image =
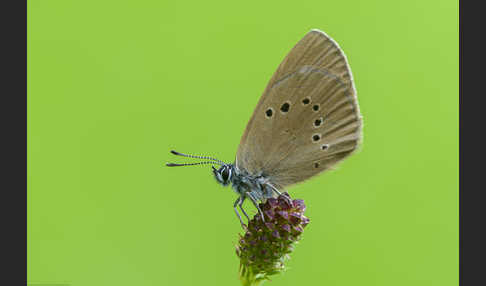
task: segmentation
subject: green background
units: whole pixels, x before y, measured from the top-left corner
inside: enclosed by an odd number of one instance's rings
[[[267,285],[458,285],[458,1],[306,1],[73,1],[29,0],[28,5],[28,283],[81,285],[238,285],[238,262],[234,249],[240,227],[232,209],[235,193],[215,183],[209,167],[167,168],[161,165],[168,161],[182,161],[169,154],[170,149],[217,156],[223,160],[232,161],[245,126],[267,82],[288,51],[313,27],[323,30],[336,40],[347,54],[355,79],[359,101],[364,120],[364,139],[361,151],[344,161],[339,168],[290,189],[291,195],[306,201],[311,222],[288,264],[290,269]]]

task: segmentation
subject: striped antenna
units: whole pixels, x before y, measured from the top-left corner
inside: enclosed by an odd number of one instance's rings
[[[221,165],[220,163],[211,161],[203,161],[205,162],[189,163],[185,163],[181,164],[175,163],[166,163],[166,166],[170,167],[185,166],[201,165],[206,164],[217,164]]]
[[[175,155],[180,156],[191,158],[204,159],[211,160],[217,162],[221,165],[227,165],[226,163],[218,159],[206,156],[200,156],[185,154],[172,150],[170,152]]]

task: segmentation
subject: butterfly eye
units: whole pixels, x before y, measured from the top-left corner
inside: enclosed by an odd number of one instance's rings
[[[225,182],[228,180],[230,173],[229,169],[228,168],[224,168],[221,173],[222,177]]]

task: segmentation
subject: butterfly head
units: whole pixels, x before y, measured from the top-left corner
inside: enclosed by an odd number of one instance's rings
[[[222,165],[219,169],[217,169],[213,166],[212,165],[212,170],[215,178],[218,182],[224,186],[227,186],[231,181],[231,180],[233,173],[233,169],[231,165],[227,164],[224,164],[226,165]]]
[[[179,156],[191,158],[205,159],[206,161],[199,162],[193,163],[181,163],[183,164],[175,163],[168,163],[165,165],[170,167],[183,166],[190,166],[206,164],[213,164],[212,169],[214,176],[218,182],[224,186],[227,186],[231,182],[232,176],[234,173],[234,169],[233,165],[224,162],[218,159],[206,156],[198,156],[185,154],[175,151],[171,151],[172,154]],[[220,165],[219,169],[215,169],[214,165]]]

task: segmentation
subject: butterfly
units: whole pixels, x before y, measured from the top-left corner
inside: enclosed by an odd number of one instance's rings
[[[297,43],[283,60],[270,80],[251,117],[241,138],[234,163],[226,163],[213,157],[189,155],[171,150],[174,155],[207,160],[202,162],[182,164],[166,163],[169,167],[208,164],[212,164],[212,171],[216,180],[225,187],[231,184],[238,197],[233,206],[234,210],[242,225],[245,225],[237,208],[249,219],[242,205],[247,198],[253,203],[264,222],[264,216],[258,202],[281,194],[284,189],[292,185],[306,180],[331,168],[354,152],[362,142],[362,117],[360,113],[352,74],[346,57],[337,43],[322,31],[314,29],[309,32]]]

